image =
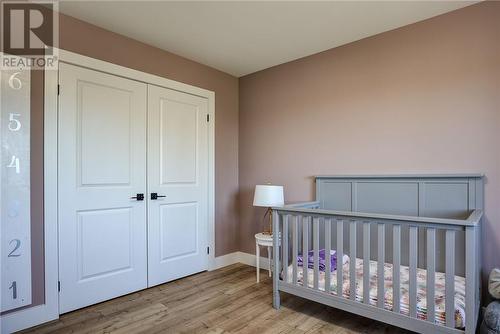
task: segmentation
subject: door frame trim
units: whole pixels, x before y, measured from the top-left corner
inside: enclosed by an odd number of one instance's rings
[[[59,318],[59,300],[58,283],[59,279],[58,256],[58,181],[57,177],[58,159],[57,147],[58,143],[58,70],[45,70],[44,87],[44,199],[45,291],[45,304],[40,305],[7,314],[1,317],[1,331],[13,332],[54,320]],[[210,117],[208,128],[208,229],[207,233],[209,250],[208,259],[208,270],[216,270],[215,251],[215,92],[162,77],[93,58],[58,48],[59,61],[93,70],[118,76],[148,84],[152,84],[206,98],[208,102],[208,113]]]

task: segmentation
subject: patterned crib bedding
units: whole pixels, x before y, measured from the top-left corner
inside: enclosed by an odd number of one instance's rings
[[[460,276],[455,276],[455,327],[461,329],[465,327],[465,278]],[[445,325],[445,273],[436,272],[435,283],[435,320],[437,324]],[[427,320],[426,293],[426,270],[417,268],[417,319]],[[401,287],[400,298],[400,312],[405,315],[409,315],[409,267],[400,265],[400,283]],[[384,308],[392,311],[393,307],[393,286],[392,282],[393,274],[393,265],[385,262],[384,269],[385,295]],[[377,261],[370,261],[370,304],[376,307],[377,301]],[[363,259],[356,258],[356,301],[363,302]],[[343,269],[343,297],[349,298],[350,292],[349,265],[350,260],[345,255]],[[331,271],[331,279],[330,290],[333,295],[337,295],[337,270]],[[308,286],[312,288],[314,281],[314,269],[308,268]],[[320,270],[319,285],[319,289],[324,291],[325,283],[325,272]],[[288,266],[288,282],[292,283],[293,265]],[[298,267],[298,283],[302,284],[303,272],[302,267]]]

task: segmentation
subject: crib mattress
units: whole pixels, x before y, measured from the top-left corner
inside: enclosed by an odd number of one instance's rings
[[[460,276],[455,276],[455,327],[460,329],[465,327],[465,278]],[[435,281],[435,322],[445,326],[445,273],[436,272]],[[417,319],[427,320],[426,274],[426,270],[417,268]],[[400,265],[400,311],[402,314],[409,315],[409,267]],[[384,304],[384,308],[393,311],[393,285],[392,281],[393,275],[393,265],[385,262],[384,269],[385,297]],[[377,301],[377,261],[370,261],[370,304],[376,307]],[[363,259],[356,258],[356,301],[363,302]],[[343,296],[349,299],[350,291],[349,266],[350,259],[344,260],[343,273]],[[331,280],[330,289],[332,294],[337,295],[337,269],[331,273]],[[308,269],[308,286],[313,288],[314,278],[314,269]],[[324,291],[325,283],[325,273],[320,271],[319,284],[319,289]],[[298,267],[298,283],[302,285],[303,272],[302,267]],[[293,265],[288,266],[288,282],[292,282]]]

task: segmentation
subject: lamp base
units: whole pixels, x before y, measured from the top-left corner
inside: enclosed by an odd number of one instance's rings
[[[272,235],[273,233],[273,228],[272,213],[272,209],[269,207],[267,211],[267,213],[269,216],[269,231],[263,232],[267,235]]]

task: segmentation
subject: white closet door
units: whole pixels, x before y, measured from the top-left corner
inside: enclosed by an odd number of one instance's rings
[[[130,198],[146,191],[146,122],[147,88],[146,84],[99,72],[61,63],[59,72],[61,89],[59,100],[59,238],[60,313],[66,312],[147,287],[146,202]]]
[[[208,125],[207,121],[208,103],[207,99],[173,90],[148,85],[148,183],[149,187],[148,258],[148,284],[151,286],[206,270],[208,264],[207,245],[208,197]],[[165,197],[155,198],[154,194]]]

